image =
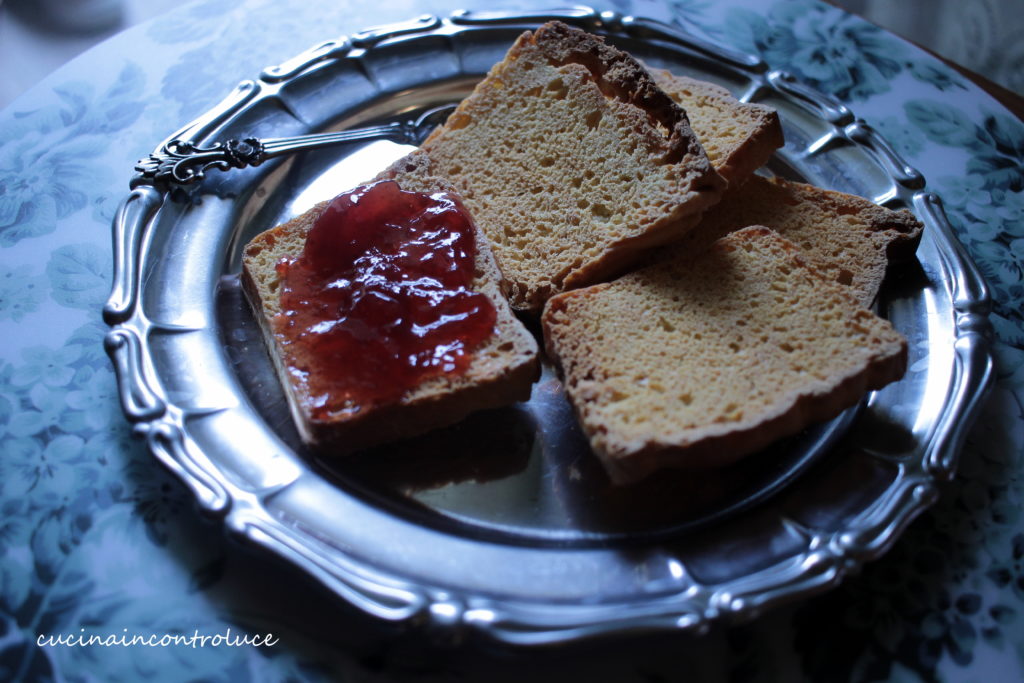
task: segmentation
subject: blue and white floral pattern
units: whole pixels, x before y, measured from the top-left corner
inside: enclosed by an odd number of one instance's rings
[[[144,77],[141,68],[129,62],[101,94],[91,83],[73,80],[53,88],[59,101],[26,111],[14,111],[0,131],[0,246],[10,246],[23,239],[51,233],[59,221],[86,207],[88,187],[112,177],[105,172],[98,176],[95,161],[110,143],[110,136],[131,126],[140,116],[147,104],[140,98]]]
[[[9,319],[19,323],[27,315],[37,310],[46,294],[45,285],[45,278],[33,274],[31,266],[25,264],[15,265],[6,265],[0,265],[0,320]]]
[[[200,520],[184,487],[158,467],[121,417],[114,378],[103,349],[99,309],[108,292],[112,262],[108,227],[132,163],[176,126],[212,105],[238,81],[313,44],[358,28],[456,8],[455,4],[412,2],[381,8],[251,0],[245,3],[199,2],[117,39],[61,71],[0,115],[0,431],[0,680],[73,680],[418,679],[486,673],[494,680],[514,680],[518,670],[478,654],[474,664],[460,664],[456,655],[370,625],[290,571],[225,543],[219,529]],[[1024,126],[939,62],[879,29],[816,0],[778,0],[765,6],[751,0],[619,1],[609,7],[640,14],[652,12],[760,57],[855,107],[925,174],[993,290],[998,384],[964,450],[959,471],[936,506],[910,527],[891,553],[830,593],[681,648],[692,653],[691,663],[711,678],[746,680],[801,679],[1020,680],[1024,639],[1024,490],[1020,477],[1024,445]],[[220,632],[229,627],[251,633],[272,632],[282,640],[275,648],[40,648],[35,639],[42,634]],[[561,659],[561,669],[634,680],[670,680],[681,674],[676,646],[626,644],[582,668]]]
[[[906,69],[915,78],[941,90],[964,89],[963,81],[949,69],[935,60],[923,60],[903,42],[877,27],[814,0],[781,0],[767,12],[737,7],[728,11],[722,35],[738,48],[760,56],[775,68],[787,70],[817,89],[848,101],[855,102],[889,91],[894,77]]]
[[[995,289],[994,298],[1002,340],[1022,348],[1019,329],[1024,319],[1024,283],[1024,148],[1024,123],[1008,115],[988,111],[974,112],[965,111],[953,105],[931,100],[911,100],[904,105],[906,118],[934,144],[961,149],[971,154],[957,175],[938,175],[935,188],[945,200],[951,220],[961,240],[975,257],[991,286]],[[1003,319],[1014,320],[1016,331],[1002,323]]]

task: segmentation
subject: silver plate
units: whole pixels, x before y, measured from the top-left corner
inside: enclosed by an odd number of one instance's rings
[[[449,430],[337,462],[319,462],[302,451],[253,320],[237,288],[241,247],[254,235],[367,178],[405,150],[389,142],[311,153],[255,169],[211,174],[197,191],[166,193],[138,181],[114,220],[116,281],[104,313],[124,411],[156,456],[190,487],[203,508],[234,532],[286,558],[365,611],[391,621],[422,618],[449,629],[473,628],[510,643],[548,643],[629,630],[704,629],[715,619],[749,618],[775,604],[824,589],[889,547],[906,524],[937,497],[937,483],[952,476],[959,446],[991,380],[987,291],[952,234],[936,197],[924,192],[924,179],[848,109],[751,57],[705,43],[658,22],[577,8],[530,15],[458,12],[448,18],[426,17],[329,41],[240,85],[224,102],[173,136],[201,143],[233,137],[290,135],[374,123],[463,97],[523,30],[557,17],[601,34],[652,64],[720,83],[746,100],[768,103],[779,110],[788,142],[768,166],[776,173],[914,210],[927,225],[917,261],[889,274],[878,307],[909,339],[911,368],[903,380],[867,397],[860,407],[727,470],[694,477],[667,475],[636,487],[612,488],[591,456],[550,369],[536,386],[530,403],[477,415]]]

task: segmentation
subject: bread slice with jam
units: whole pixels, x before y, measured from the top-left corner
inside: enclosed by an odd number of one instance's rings
[[[494,307],[493,325],[475,345],[452,351],[457,341],[433,339],[433,329],[456,322],[462,311],[439,315],[424,322],[392,300],[372,309],[375,313],[357,320],[349,311],[357,305],[346,299],[346,313],[305,322],[301,328],[288,327],[307,310],[342,306],[317,300],[316,295],[293,297],[299,286],[286,281],[304,250],[330,244],[334,237],[309,239],[319,218],[331,209],[332,202],[323,202],[301,215],[254,238],[243,251],[241,282],[260,326],[300,436],[308,447],[323,454],[339,454],[413,436],[459,421],[470,413],[527,399],[539,371],[537,342],[510,310],[502,288],[504,284],[485,237],[471,226],[469,237],[476,245],[468,263],[466,295],[479,297],[474,304]],[[351,291],[360,302],[390,298],[394,292],[411,290],[429,304],[454,295],[433,286],[422,272],[396,273],[394,264],[386,263],[358,281],[346,271],[323,275],[327,289]],[[388,182],[376,184],[391,186],[380,206],[372,207],[374,225],[362,232],[384,235],[408,197],[405,189]],[[417,260],[428,261],[436,256],[415,245],[388,243],[396,238],[384,236],[354,260],[372,261],[382,254],[419,250]],[[398,374],[410,384],[397,390],[386,384],[396,377],[386,364],[417,352],[420,364],[432,365],[424,375]],[[388,270],[396,283],[383,290],[364,285]],[[423,198],[452,188],[435,178]],[[428,348],[396,344],[396,339],[427,340]],[[322,374],[333,378],[331,384],[317,383]],[[364,194],[351,204],[369,203]],[[297,346],[309,339],[312,346]],[[283,307],[282,301],[297,303]],[[325,337],[340,332],[342,337]]]

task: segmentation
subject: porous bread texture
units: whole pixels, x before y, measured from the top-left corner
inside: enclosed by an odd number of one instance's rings
[[[695,468],[725,465],[856,404],[866,392],[901,378],[906,366],[907,342],[890,324],[857,304],[849,289],[827,279],[805,260],[799,248],[765,227],[753,226],[724,237],[696,259],[667,262],[641,269],[612,282],[562,294],[548,301],[542,320],[548,352],[561,369],[567,393],[592,448],[616,483],[633,482],[665,466]]]
[[[539,374],[538,349],[535,339],[510,310],[501,288],[503,283],[485,237],[477,230],[476,272],[471,288],[486,295],[495,306],[497,317],[494,334],[472,352],[472,360],[464,372],[427,379],[396,402],[367,408],[351,406],[322,418],[314,418],[306,408],[304,385],[295,381],[288,369],[286,354],[274,331],[273,320],[280,311],[280,279],[274,266],[283,258],[300,254],[305,244],[306,235],[329,202],[323,202],[299,216],[257,236],[244,248],[241,277],[244,291],[258,321],[301,438],[310,448],[325,454],[342,454],[370,446],[413,436],[457,422],[470,413],[528,399],[532,384]],[[451,189],[436,179],[432,184],[404,190],[432,192]]]
[[[392,165],[382,176],[405,182],[419,174],[450,179],[492,246],[500,268],[510,284],[509,299],[515,309],[538,312],[550,295],[612,277],[634,263],[647,248],[673,241],[696,223],[701,213],[717,201],[726,183],[712,167],[679,106],[672,101],[634,59],[592,35],[554,21],[521,36],[503,59],[459,106],[446,123],[431,134],[418,151]]]
[[[774,151],[784,145],[784,136],[777,112],[769,106],[739,101],[725,88],[716,84],[672,73],[667,70],[647,67],[658,86],[685,110],[691,126],[715,170],[733,186],[740,184],[770,159]]]
[[[862,306],[869,307],[878,295],[889,262],[898,263],[914,257],[924,226],[907,210],[890,210],[861,197],[782,179],[755,175],[738,188],[730,188],[722,202],[704,215],[699,226],[689,233],[665,257],[670,259],[700,251],[722,236],[750,225],[763,225],[771,228],[801,248],[818,269],[831,279],[851,287]]]

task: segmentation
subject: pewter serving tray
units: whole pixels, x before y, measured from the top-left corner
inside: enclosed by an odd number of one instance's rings
[[[210,173],[197,190],[167,192],[137,177],[114,222],[115,283],[104,313],[124,411],[155,456],[187,484],[203,507],[233,532],[284,557],[366,612],[391,620],[424,619],[445,629],[476,629],[508,643],[547,643],[627,631],[669,629],[701,630],[717,619],[750,618],[770,606],[827,588],[890,546],[908,522],[935,499],[938,482],[952,476],[958,449],[991,378],[986,287],[950,232],[937,198],[924,192],[924,179],[848,109],[751,57],[708,44],[654,21],[577,8],[534,15],[459,12],[447,18],[426,17],[328,42],[244,82],[218,106],[173,136],[201,144],[229,138],[277,137],[405,119],[427,107],[461,99],[522,31],[556,17],[598,33],[653,65],[720,83],[745,100],[768,103],[779,110],[788,142],[768,167],[775,173],[913,210],[927,225],[917,260],[889,274],[877,309],[909,338],[910,368],[903,380],[865,398],[862,405],[723,471],[692,475],[668,473],[633,487],[613,488],[592,456],[549,367],[527,403],[478,414],[447,430],[336,461],[319,461],[303,451],[238,281],[241,247],[253,236],[370,177],[409,148],[382,142],[308,153],[252,169]]]

